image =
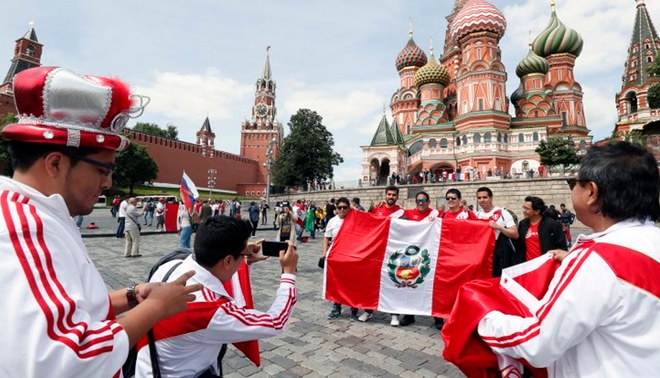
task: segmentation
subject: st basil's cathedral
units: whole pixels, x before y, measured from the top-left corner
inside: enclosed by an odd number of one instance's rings
[[[457,0],[448,22],[443,51],[438,60],[432,48],[428,57],[413,39],[412,26],[407,43],[397,56],[395,63],[400,79],[400,86],[392,95],[390,104],[392,123],[384,114],[369,146],[363,146],[362,181],[382,183],[391,173],[414,176],[424,169],[436,174],[461,173],[467,178],[498,172],[519,176],[539,169],[540,159],[535,150],[541,141],[551,137],[571,138],[579,150],[585,151],[593,142],[585,120],[582,88],[573,74],[574,65],[582,50],[583,41],[578,32],[566,26],[559,18],[553,0],[549,23],[530,45],[528,54],[520,61],[515,71],[520,80],[518,88],[509,99],[506,94],[507,73],[501,59],[500,41],[505,33],[507,22],[502,12],[485,0]],[[509,114],[510,101],[515,108],[515,117]]]

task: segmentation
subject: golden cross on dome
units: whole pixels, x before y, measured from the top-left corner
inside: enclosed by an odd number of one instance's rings
[[[413,36],[413,22],[412,17],[409,17],[409,37],[412,38]]]
[[[556,10],[556,4],[555,0],[551,0],[551,8],[552,12],[555,12]]]
[[[431,35],[430,40],[430,54],[433,55],[434,53],[433,43],[433,39]]]

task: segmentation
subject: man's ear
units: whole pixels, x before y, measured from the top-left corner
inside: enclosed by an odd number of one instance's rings
[[[60,152],[52,152],[44,157],[44,170],[50,177],[55,178],[59,176],[64,173],[65,167],[69,167],[70,161],[64,157],[64,155]]]
[[[585,188],[586,203],[589,209],[593,209],[597,210],[599,209],[598,205],[599,201],[599,189],[596,183],[592,181],[589,181]]]

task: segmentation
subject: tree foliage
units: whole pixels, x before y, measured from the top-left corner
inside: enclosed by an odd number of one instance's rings
[[[655,108],[660,108],[660,83],[656,83],[658,84],[654,84],[649,87],[648,96],[649,107],[652,108],[657,109]]]
[[[0,167],[4,167],[3,168],[1,173],[7,176],[12,176],[13,172],[11,166],[10,158],[5,145],[4,142],[0,141]],[[0,115],[0,131],[7,125],[11,123],[17,122],[18,118],[15,114],[9,113],[10,114]]]
[[[287,186],[306,186],[307,181],[318,180],[325,180],[333,177],[333,166],[343,163],[343,158],[333,150],[334,144],[333,136],[322,123],[322,117],[314,111],[307,109],[299,109],[297,113],[291,117],[289,123],[290,133],[283,141],[273,168],[273,181],[276,185]]]
[[[655,57],[653,63],[647,69],[647,71],[651,76],[660,77],[660,53],[657,53]]]
[[[630,142],[630,143],[637,144],[645,148],[647,147],[648,142],[648,138],[641,129],[635,129],[627,132],[617,132],[615,131],[613,136],[617,139]]]
[[[541,160],[541,164],[551,167],[556,166],[562,166],[564,170],[568,166],[574,165],[580,163],[580,158],[577,154],[574,142],[570,139],[565,139],[554,137],[555,138],[550,138],[546,141],[541,141],[535,151],[540,155]]]
[[[153,123],[137,123],[133,128],[133,130],[142,133],[156,136],[176,140],[178,140],[178,132],[177,127],[172,124],[167,123],[166,129],[161,129],[157,124]]]
[[[129,187],[129,195],[133,195],[134,185],[150,182],[158,176],[158,165],[149,155],[145,147],[132,142],[129,146],[127,150],[118,153],[115,160],[115,168],[113,172],[113,181],[115,186]]]

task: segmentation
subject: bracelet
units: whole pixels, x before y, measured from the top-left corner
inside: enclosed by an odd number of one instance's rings
[[[129,308],[133,308],[138,305],[138,301],[136,295],[136,289],[138,285],[137,283],[131,287],[127,288],[126,295],[127,300]]]

